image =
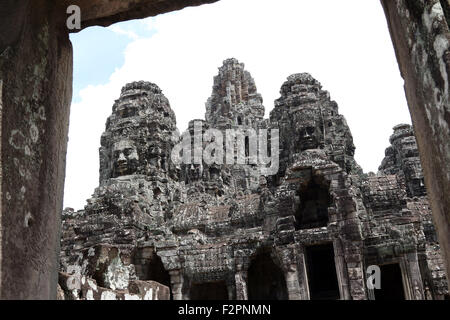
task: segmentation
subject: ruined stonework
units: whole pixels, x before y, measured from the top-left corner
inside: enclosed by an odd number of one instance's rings
[[[67,208],[63,213],[59,298],[64,299],[303,299],[341,299],[345,300],[384,299],[444,299],[448,294],[445,271],[426,193],[415,138],[409,125],[396,126],[378,174],[364,174],[354,158],[355,148],[350,130],[337,105],[316,79],[307,73],[291,75],[282,87],[269,118],[265,120],[263,101],[249,72],[235,59],[227,59],[214,79],[213,92],[206,104],[205,120],[190,121],[187,133],[177,133],[175,116],[160,88],[149,82],[136,82],[126,85],[114,106],[101,139],[100,156],[100,184],[83,210],[76,212]],[[276,174],[262,175],[262,165],[252,163],[245,143],[244,155],[248,163],[209,164],[206,160],[175,163],[171,152],[183,141],[193,148],[188,160],[199,147],[191,137],[195,131],[206,132],[209,128],[224,133],[231,129],[239,129],[249,134],[254,130],[279,129],[279,169]],[[375,264],[381,271],[381,290],[368,287],[366,270]],[[209,144],[204,139],[200,145],[202,150]]]

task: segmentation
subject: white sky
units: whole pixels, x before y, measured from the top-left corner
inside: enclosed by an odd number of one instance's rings
[[[206,101],[212,92],[213,79],[224,59],[234,57],[245,64],[246,68],[254,77],[258,90],[263,95],[267,118],[279,94],[280,87],[290,74],[308,71],[329,91],[333,100],[337,101],[340,111],[346,118],[352,132],[356,149],[356,159],[366,172],[376,171],[383,158],[394,125],[411,122],[404,93],[403,86],[383,11],[379,0],[256,0],[222,0],[217,3],[183,10],[135,22],[157,32],[152,36],[140,36],[132,30],[122,28],[120,23],[109,28],[119,35],[127,35],[130,41],[124,53],[115,52],[110,54],[124,54],[124,65],[111,67],[111,75],[107,83],[90,85],[80,91],[78,101],[72,104],[71,112],[64,206],[81,209],[98,185],[99,165],[98,152],[101,134],[104,130],[106,118],[110,115],[114,100],[119,97],[121,88],[127,82],[144,80],[156,83],[168,98],[177,117],[178,128],[182,131],[186,129],[188,121],[195,118],[204,118]],[[91,50],[96,50],[93,42]]]

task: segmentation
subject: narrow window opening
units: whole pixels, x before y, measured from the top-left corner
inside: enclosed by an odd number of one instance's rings
[[[311,180],[305,190],[300,192],[300,204],[296,212],[296,230],[318,228],[327,226],[328,222],[328,208],[331,204],[331,197],[328,188],[315,182],[314,180]]]

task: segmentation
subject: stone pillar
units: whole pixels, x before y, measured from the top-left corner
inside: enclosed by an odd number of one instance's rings
[[[173,270],[169,271],[169,272],[172,290],[173,300],[183,300],[183,283],[184,285],[183,277],[181,274],[180,270]]]
[[[289,300],[302,300],[302,294],[299,282],[298,275],[297,265],[294,264],[289,266],[285,272],[286,283],[288,292]]]
[[[363,245],[362,241],[360,242],[353,242],[347,241],[342,243],[345,254],[345,258],[347,269],[349,288],[350,295],[352,300],[365,300],[367,299],[365,278],[364,273],[363,255],[362,252]]]
[[[308,281],[307,271],[305,259],[304,249],[303,247],[299,249],[298,256],[297,277],[298,281],[299,289],[300,300],[310,300],[310,297]]]
[[[450,198],[450,131],[450,106],[449,97],[450,75],[450,32],[448,22],[449,7],[448,2],[436,0],[419,1],[397,0],[381,0],[384,8],[402,77],[405,81],[405,90],[420,154],[425,180],[434,220],[447,269],[447,279],[450,274]]]
[[[247,270],[238,270],[240,271],[236,271],[235,278],[236,298],[236,300],[248,300],[248,281],[247,283],[248,275]]]
[[[58,272],[60,229],[64,184],[66,151],[68,135],[69,109],[72,93],[72,48],[65,23],[67,15],[64,8],[50,0],[3,0],[0,5],[0,79],[2,83],[1,155],[0,166],[2,172],[1,189],[1,219],[0,299],[56,299]]]
[[[182,296],[181,300],[191,300],[190,295],[192,286],[192,282],[189,278],[185,277],[181,277],[183,278],[182,292]]]
[[[424,300],[425,298],[423,283],[421,275],[417,252],[412,252],[414,253],[409,253],[405,255],[410,285],[410,298],[413,300]]]
[[[335,257],[335,264],[338,282],[341,300],[351,300],[350,288],[349,287],[349,282],[346,263],[345,262],[344,253],[340,239],[336,239],[333,244]]]
[[[235,281],[235,277],[233,274],[233,276],[227,279],[226,282],[227,289],[228,293],[228,300],[236,300],[236,288]]]

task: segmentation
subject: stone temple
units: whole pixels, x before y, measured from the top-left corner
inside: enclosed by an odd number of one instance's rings
[[[205,119],[191,121],[187,132],[181,135],[177,132],[175,115],[161,89],[153,83],[137,82],[127,84],[116,101],[101,138],[99,186],[83,210],[65,209],[63,215],[59,283],[59,299],[172,299],[181,300],[224,299],[303,300],[330,299],[355,300],[376,299],[440,300],[449,298],[443,263],[425,187],[416,141],[410,125],[396,125],[378,174],[365,174],[354,159],[355,148],[349,127],[328,92],[309,74],[294,74],[284,83],[269,119],[265,119],[263,101],[249,72],[235,59],[227,59],[214,79],[212,95],[207,101]],[[192,148],[191,154],[183,152],[183,159],[189,159],[198,149],[193,133],[200,128],[204,132],[212,129],[224,133],[237,128],[246,132],[244,156],[246,163],[212,163],[204,160],[176,163],[172,157],[173,150],[182,142]],[[260,164],[251,163],[251,131],[279,129],[279,167],[276,173],[263,175]],[[379,267],[381,289],[374,289],[369,278],[371,266]],[[204,149],[209,143],[201,140],[199,149]],[[269,154],[274,139],[270,139]]]

